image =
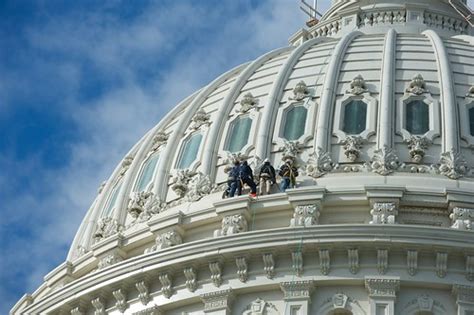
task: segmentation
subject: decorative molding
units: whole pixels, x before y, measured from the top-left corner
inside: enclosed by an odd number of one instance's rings
[[[447,275],[448,253],[444,252],[437,252],[436,255],[436,273],[439,278],[443,278]]]
[[[451,214],[449,216],[452,221],[451,229],[452,228],[462,230],[472,230],[474,229],[473,225],[474,217],[474,209],[472,208],[468,208],[454,207]]]
[[[99,296],[91,301],[91,303],[94,308],[94,315],[106,315],[105,306],[105,302]]]
[[[394,10],[384,11],[368,12],[364,10],[364,11],[358,14],[359,27],[388,24],[391,25],[391,24],[406,23],[406,10]]]
[[[460,152],[452,150],[441,154],[440,160],[438,165],[434,166],[438,173],[447,177],[451,179],[458,179],[465,176],[469,171],[469,167],[466,161]]]
[[[398,211],[397,206],[395,202],[374,202],[373,206],[370,212],[372,216],[372,221],[370,221],[370,224],[396,224],[396,216],[398,215]]]
[[[455,284],[452,289],[452,293],[456,296],[457,300],[457,303],[474,303],[474,286],[470,286]]]
[[[137,312],[132,313],[132,315],[160,315],[162,314],[160,311],[158,306],[156,305],[152,306],[145,309],[141,310]]]
[[[222,264],[219,262],[210,262],[209,265],[209,267],[211,275],[211,279],[213,283],[216,287],[220,287],[223,281],[222,276]]]
[[[124,158],[121,163],[121,168],[119,174],[119,176],[123,176],[127,171],[131,165],[133,161],[134,157],[131,155],[129,155]]]
[[[257,108],[258,104],[259,104],[259,100],[256,98],[255,98],[250,92],[245,94],[240,102],[240,108],[236,109],[235,111],[238,113],[246,113],[251,110]]]
[[[350,89],[345,92],[348,94],[350,94],[358,96],[359,95],[369,92],[367,88],[366,83],[363,77],[359,74],[351,81],[350,85]]]
[[[278,310],[277,309],[273,304],[266,301],[260,298],[257,298],[257,299],[247,306],[246,309],[242,314],[243,315],[269,315],[274,313],[279,314]]]
[[[347,252],[348,256],[348,260],[349,270],[352,274],[357,274],[359,270],[360,267],[359,262],[359,256],[358,249],[348,249]]]
[[[406,139],[405,142],[408,143],[408,147],[410,155],[412,162],[416,163],[420,163],[423,159],[428,148],[432,143],[433,142],[429,139],[425,137],[415,136],[411,135],[410,138]]]
[[[331,299],[333,307],[335,310],[342,309],[346,309],[347,304],[349,300],[349,297],[343,293],[337,293],[333,295]]]
[[[238,276],[240,281],[245,283],[248,279],[248,268],[247,259],[244,257],[238,257],[236,258],[237,274]]]
[[[365,139],[360,136],[348,135],[342,142],[344,150],[344,152],[347,158],[352,162],[356,162],[360,156],[363,143],[365,142]]]
[[[406,90],[406,93],[414,95],[421,95],[425,93],[429,93],[429,90],[426,89],[426,84],[424,79],[422,75],[420,74],[416,74],[412,79],[409,85]]]
[[[412,276],[413,276],[417,273],[418,267],[418,251],[416,250],[408,250],[407,253],[407,262],[408,274]]]
[[[181,198],[185,196],[189,189],[188,184],[192,178],[192,177],[197,173],[189,169],[178,169],[180,170],[176,170],[176,172],[174,176],[173,177],[171,189]]]
[[[307,175],[316,179],[330,172],[334,169],[335,165],[332,161],[331,157],[329,152],[324,152],[322,148],[318,147],[316,151],[310,154],[306,167],[306,171]]]
[[[124,230],[124,226],[118,222],[119,221],[111,217],[106,217],[98,219],[93,237],[94,237],[94,241],[97,242],[100,240],[119,233],[123,231]]]
[[[98,270],[111,266],[124,260],[123,259],[118,253],[111,253],[99,259],[98,266],[97,265]]]
[[[213,189],[213,185],[209,176],[204,174],[201,172],[197,172],[191,179],[188,184],[188,189],[185,200],[190,202],[194,202],[199,200],[205,196],[211,193],[212,189]]]
[[[215,231],[214,233],[214,237],[224,236],[242,233],[242,232],[246,232],[248,228],[247,224],[247,220],[243,214],[234,214],[236,215],[225,216],[222,220],[221,229]]]
[[[152,141],[152,146],[151,151],[153,152],[157,151],[160,147],[166,145],[169,138],[168,134],[165,134],[167,133],[163,131],[159,131],[153,136]]]
[[[303,272],[303,255],[301,251],[302,250],[296,250],[291,252],[292,262],[292,268],[295,273],[297,277],[301,277],[301,276]]]
[[[273,254],[269,253],[265,253],[267,254],[263,254],[263,258],[264,270],[268,279],[273,279],[273,278],[275,275],[275,262],[273,256]]]
[[[398,157],[395,151],[387,146],[383,146],[382,148],[374,151],[374,154],[369,163],[368,168],[374,172],[380,175],[384,175],[385,176],[390,174],[397,170],[401,165]]]
[[[296,206],[293,214],[293,218],[290,221],[290,227],[306,227],[313,226],[318,224],[318,219],[320,215],[319,206],[316,204],[310,204],[306,205],[302,205]]]
[[[196,130],[200,129],[203,125],[205,126],[209,126],[211,122],[210,121],[210,114],[207,114],[204,109],[203,110],[202,108],[197,111],[192,119],[192,123],[190,127],[192,130]]]
[[[204,304],[204,311],[207,312],[216,311],[224,309],[230,310],[234,297],[230,288],[226,290],[214,292],[206,293],[200,296],[202,301]]]
[[[305,299],[310,300],[312,290],[314,289],[314,285],[313,281],[293,281],[289,282],[281,282],[280,287],[284,294],[284,298],[286,301],[291,300],[298,300]]]
[[[196,270],[192,267],[188,267],[183,270],[184,275],[186,279],[186,284],[185,282],[186,287],[190,292],[194,292],[197,288],[197,274]]]
[[[170,275],[167,273],[163,273],[159,275],[158,278],[162,286],[161,291],[163,295],[164,296],[169,299],[173,294],[172,285],[172,281]]]
[[[157,214],[161,212],[166,209],[166,203],[161,201],[153,192],[142,191],[140,192],[133,192],[130,199],[128,204],[127,211],[131,217],[135,219],[135,222],[144,222],[149,220],[153,214]]]
[[[116,301],[115,306],[121,313],[124,313],[125,311],[128,307],[127,301],[126,294],[123,289],[116,289],[118,290],[114,290],[112,293]]]
[[[289,159],[294,163],[296,162],[298,154],[301,153],[305,146],[298,141],[289,141],[285,139],[283,139],[283,146],[279,147],[279,150],[282,151],[282,160],[285,161]]]
[[[395,298],[396,294],[400,287],[400,282],[399,278],[380,277],[376,277],[372,278],[366,277],[365,280],[365,286],[368,290],[370,297],[388,297]]]
[[[157,235],[156,239],[155,240],[155,245],[149,248],[145,249],[144,254],[149,253],[181,244],[182,244],[182,238],[180,234],[175,230],[170,230],[170,231]]]
[[[151,299],[149,292],[149,288],[147,283],[143,280],[136,283],[135,286],[138,292],[139,292],[138,297],[138,298],[143,305],[147,305],[148,303]]]
[[[70,315],[85,315],[86,313],[82,307],[78,306],[74,307],[73,307],[70,312]]]
[[[378,249],[377,252],[377,269],[379,273],[379,274],[383,275],[387,272],[389,263],[388,249]]]
[[[310,92],[305,82],[302,80],[297,83],[293,90],[293,97],[289,97],[289,100],[300,101],[308,97],[310,97]]]
[[[324,275],[328,275],[330,270],[330,254],[329,249],[320,249],[319,251],[320,269],[322,274]]]
[[[466,258],[466,279],[470,281],[474,281],[474,256],[468,255]]]

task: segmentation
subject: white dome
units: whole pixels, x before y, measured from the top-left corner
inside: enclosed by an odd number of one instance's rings
[[[285,308],[271,292],[280,285],[287,303],[293,285],[308,293],[311,286],[357,286],[334,292],[324,289],[325,298],[342,299],[349,314],[365,314],[376,297],[376,288],[382,284],[392,289],[388,304],[400,285],[410,287],[400,297],[397,310],[431,311],[435,314],[451,314],[458,306],[446,297],[453,289],[457,298],[466,292],[471,302],[474,297],[474,239],[472,223],[474,219],[474,155],[474,39],[471,27],[447,1],[337,1],[317,25],[297,33],[290,39],[290,46],[274,50],[251,62],[232,69],[180,103],[134,146],[101,189],[78,231],[65,264],[46,277],[44,285],[33,295],[19,302],[12,313],[19,314],[55,313],[83,309],[99,310],[101,305],[112,315],[121,310],[135,314],[145,307],[153,314],[155,304],[166,311],[199,313],[200,296],[208,309],[213,290],[240,297],[236,303],[240,309],[254,300],[249,292],[257,291],[280,312]],[[244,196],[220,200],[227,183],[226,169],[235,157],[248,160],[255,170],[266,157],[277,167],[287,158],[294,160],[300,171],[297,188],[252,199]],[[328,314],[338,307],[318,296],[310,314]],[[364,280],[369,292],[366,298],[362,296]],[[422,295],[423,288],[431,288],[428,294]],[[467,10],[458,2],[457,10]],[[432,307],[423,309],[423,301]]]

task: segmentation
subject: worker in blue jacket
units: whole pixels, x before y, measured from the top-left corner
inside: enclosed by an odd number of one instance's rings
[[[237,191],[237,195],[241,195],[242,185],[240,178],[240,168],[241,166],[239,161],[235,159],[233,167],[230,170],[228,174],[228,183],[230,186],[229,197],[234,197]]]
[[[243,161],[240,166],[240,170],[239,175],[240,175],[241,185],[246,184],[250,187],[251,191],[250,196],[255,197],[256,197],[256,185],[254,181],[253,172],[251,168],[248,164],[247,161]]]

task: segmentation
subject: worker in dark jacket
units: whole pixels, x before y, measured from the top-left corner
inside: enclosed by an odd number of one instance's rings
[[[280,184],[280,189],[283,193],[284,192],[289,188],[294,188],[296,185],[296,178],[299,174],[297,169],[293,164],[293,160],[289,159],[287,159],[284,164],[280,167],[279,175],[281,176],[282,180]]]
[[[261,168],[260,167],[259,184],[259,191],[260,195],[264,195],[270,193],[271,186],[275,184],[276,182],[276,173],[274,168],[271,164],[269,158],[265,159],[263,164]]]
[[[250,196],[255,197],[256,197],[256,185],[254,181],[253,172],[249,165],[248,165],[247,161],[243,161],[240,166],[240,173],[239,173],[242,186],[244,185],[242,184],[246,184],[250,187],[251,191]]]
[[[237,159],[234,163],[234,165],[230,170],[228,174],[228,182],[230,185],[229,197],[234,197],[234,196],[237,191],[237,195],[241,195],[242,185],[240,178],[240,167],[241,167],[240,163]]]

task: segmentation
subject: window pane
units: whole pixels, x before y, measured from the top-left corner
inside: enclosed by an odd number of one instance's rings
[[[159,154],[155,154],[150,158],[146,161],[139,176],[136,187],[135,191],[144,191],[152,180],[156,165],[159,158]]]
[[[180,169],[185,169],[189,167],[196,159],[200,146],[200,145],[202,138],[202,134],[196,134],[190,137],[183,145],[183,150],[182,148],[181,154],[179,158],[178,167]]]
[[[420,100],[416,100],[406,104],[406,128],[411,134],[416,135],[421,135],[426,133],[429,129],[429,105]]]
[[[244,118],[240,118],[236,120],[231,124],[230,129],[227,148],[225,149],[231,152],[239,152],[248,142],[252,121],[248,116]]]
[[[101,218],[110,217],[115,209],[118,196],[121,186],[122,183],[121,182],[117,184],[116,184],[111,193],[111,196],[108,201],[101,216]]]
[[[365,130],[366,128],[367,105],[364,101],[356,100],[348,103],[344,108],[344,115],[343,126],[342,130],[348,134],[359,134]]]
[[[296,140],[300,138],[304,134],[306,122],[307,113],[307,109],[303,106],[297,106],[288,111],[286,115],[285,122],[284,131],[283,135],[285,139],[290,140]]]
[[[474,107],[473,107],[469,109],[469,117],[470,131],[470,135],[473,136],[474,136]]]

